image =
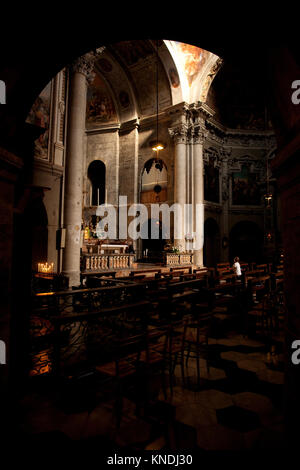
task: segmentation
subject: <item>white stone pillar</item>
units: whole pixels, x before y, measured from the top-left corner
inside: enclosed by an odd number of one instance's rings
[[[179,248],[180,251],[185,251],[185,235],[184,212],[184,207],[186,203],[186,155],[187,127],[183,124],[178,127],[170,129],[169,130],[170,135],[174,138],[175,147],[174,164],[174,203],[178,205],[181,210],[178,217],[174,217],[174,245]],[[175,239],[176,233],[180,234],[182,235]]]
[[[94,59],[94,54],[86,54],[75,61],[70,70],[70,87],[68,113],[66,150],[65,179],[64,204],[64,226],[66,230],[65,246],[63,256],[63,272],[69,279],[69,286],[80,285],[80,252],[82,211],[83,158],[83,152],[86,112],[87,79],[93,69]]]
[[[196,235],[196,249],[194,249],[194,264],[200,267],[203,267],[203,253],[204,231],[204,177],[203,154],[203,147],[204,133],[199,127],[194,129],[193,136],[193,194],[194,192],[193,202],[194,208],[193,212],[194,232]]]

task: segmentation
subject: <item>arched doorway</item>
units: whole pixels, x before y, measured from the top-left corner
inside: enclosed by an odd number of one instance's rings
[[[263,255],[263,233],[257,224],[251,221],[242,221],[235,224],[230,233],[229,242],[229,247],[230,261],[232,261],[235,256],[239,257],[241,261],[248,262],[258,262],[262,261]]]
[[[143,259],[149,262],[160,262],[162,258],[162,254],[166,243],[163,226],[161,220],[155,220],[150,218],[146,223],[148,228],[148,238],[142,239],[142,251]],[[152,226],[154,227],[155,225],[158,226],[158,238],[153,238],[153,229],[151,230]]]
[[[220,234],[219,227],[216,221],[212,218],[208,218],[204,224],[204,265],[208,267],[215,267],[220,260]]]
[[[105,203],[105,195],[106,173],[106,167],[104,163],[100,160],[94,160],[89,165],[87,174],[91,184],[90,191],[90,206],[97,206],[101,204]]]

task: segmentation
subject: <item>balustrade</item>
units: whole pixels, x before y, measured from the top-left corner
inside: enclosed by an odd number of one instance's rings
[[[134,260],[134,254],[109,254],[105,255],[101,254],[84,254],[83,257],[83,261],[82,265],[84,271],[101,271],[117,269],[122,269],[131,268],[133,264]]]
[[[181,254],[171,253],[166,253],[165,256],[165,265],[169,266],[180,265],[192,265],[193,263],[193,254],[185,253]]]

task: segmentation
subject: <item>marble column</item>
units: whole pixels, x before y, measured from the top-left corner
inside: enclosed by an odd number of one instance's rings
[[[174,204],[178,205],[180,210],[177,217],[174,216],[174,245],[181,251],[185,251],[185,235],[184,212],[184,207],[186,203],[186,156],[187,126],[181,125],[175,128],[169,129],[169,134],[173,137],[175,146],[174,165]]]
[[[194,251],[194,264],[200,267],[203,267],[203,254],[204,232],[204,176],[203,153],[204,132],[199,126],[193,130],[193,207],[193,219],[195,238],[196,236],[195,243],[196,243]]]
[[[68,110],[66,153],[65,176],[64,207],[64,226],[66,230],[65,245],[63,256],[63,274],[69,277],[69,286],[75,286],[80,284],[80,259],[81,237],[82,209],[83,160],[83,152],[86,112],[87,80],[92,72],[94,63],[94,54],[86,54],[74,62],[70,69],[70,86]]]

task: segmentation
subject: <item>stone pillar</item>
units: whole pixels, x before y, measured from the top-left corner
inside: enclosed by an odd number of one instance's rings
[[[66,230],[65,246],[63,256],[63,272],[69,279],[69,286],[80,285],[80,254],[81,234],[82,212],[82,194],[83,172],[83,148],[85,127],[86,109],[87,80],[92,72],[94,61],[94,54],[86,54],[74,62],[71,67],[70,74],[70,87],[68,111],[67,137],[66,150],[65,184],[64,203],[64,226]]]
[[[194,250],[194,264],[200,267],[203,267],[203,253],[204,231],[204,177],[203,154],[203,150],[204,132],[199,126],[193,130],[193,219],[194,231],[196,238],[196,246]]]
[[[183,124],[175,128],[169,129],[169,134],[173,137],[175,145],[174,168],[174,203],[178,205],[181,209],[181,214],[177,217],[174,216],[174,245],[181,251],[185,251],[185,235],[184,212],[184,206],[186,203],[186,153],[187,127]],[[175,238],[176,232],[182,235],[178,238]]]

